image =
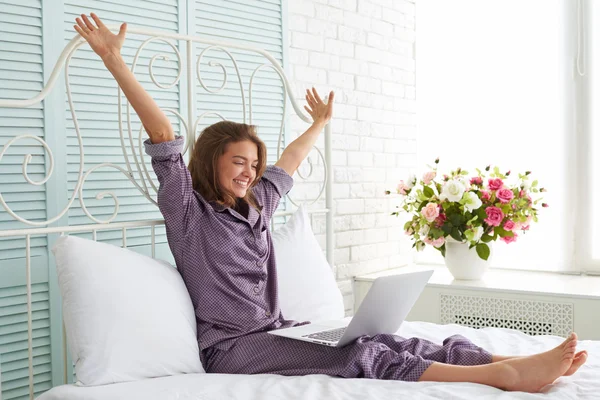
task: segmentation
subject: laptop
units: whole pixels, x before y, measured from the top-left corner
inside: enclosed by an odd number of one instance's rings
[[[434,270],[428,270],[380,277],[375,280],[354,316],[350,321],[344,320],[311,324],[269,331],[268,334],[334,347],[342,347],[352,342],[363,335],[373,336],[379,334],[392,334],[396,333],[421,293],[432,274]]]

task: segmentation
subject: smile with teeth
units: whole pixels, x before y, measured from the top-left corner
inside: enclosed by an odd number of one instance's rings
[[[247,181],[243,181],[234,179],[234,182],[240,186],[244,187],[245,188],[246,188],[248,183]]]

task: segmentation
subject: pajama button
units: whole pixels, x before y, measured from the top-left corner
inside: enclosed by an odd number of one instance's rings
[[[256,285],[253,289],[254,293],[258,294],[260,291],[259,287],[257,286]]]
[[[256,260],[256,266],[259,266],[260,267],[262,263],[261,262],[259,259],[257,262]]]
[[[265,314],[265,316],[270,317],[271,315],[272,314],[268,311],[266,311]]]

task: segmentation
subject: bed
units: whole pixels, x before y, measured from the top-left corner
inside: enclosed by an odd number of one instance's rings
[[[39,398],[39,400],[76,400],[116,399],[175,400],[225,399],[245,400],[258,399],[383,399],[475,399],[597,399],[600,395],[600,356],[600,341],[582,341],[579,347],[588,350],[590,356],[587,362],[574,376],[560,378],[552,385],[547,386],[541,394],[508,392],[482,385],[466,383],[414,383],[360,379],[343,379],[320,375],[313,375],[301,377],[288,377],[273,375],[253,375],[241,376],[221,374],[188,374],[106,386],[81,388],[71,385],[56,387]],[[445,326],[422,322],[405,322],[398,333],[406,337],[417,336],[440,342],[446,337],[458,332],[478,344],[499,354],[529,354],[546,350],[558,344],[563,339],[553,336],[533,337],[517,331],[497,328],[486,328],[479,330],[456,325]]]
[[[289,377],[270,375],[243,376],[199,373],[191,373],[96,386],[85,386],[70,384],[66,341],[64,337],[64,383],[38,396],[39,400],[102,399],[188,400],[197,399],[246,399],[385,398],[444,398],[459,399],[486,398],[538,398],[569,399],[600,398],[600,341],[582,341],[579,348],[588,350],[590,355],[587,363],[574,376],[561,378],[554,384],[547,387],[542,394],[507,393],[490,387],[475,384],[413,383],[356,379],[342,379],[320,375]],[[122,247],[127,247],[127,229],[150,228],[151,255],[155,256],[155,228],[164,224],[159,220],[124,222],[113,222],[118,210],[118,201],[114,195],[115,212],[108,219],[98,219],[87,210],[81,191],[89,175],[98,168],[111,167],[121,171],[136,189],[151,203],[155,203],[156,187],[144,163],[141,141],[144,131],[133,132],[129,120],[131,110],[127,106],[127,121],[119,112],[119,124],[123,154],[127,162],[127,168],[102,163],[84,172],[82,162],[78,174],[77,184],[69,202],[59,214],[45,221],[30,221],[20,216],[0,197],[1,204],[14,219],[33,227],[0,232],[0,238],[17,238],[25,240],[29,347],[29,397],[34,399],[32,325],[31,263],[31,238],[44,235],[89,233],[94,240],[101,231],[122,232]],[[240,49],[250,51],[264,58],[265,62],[256,69],[272,68],[278,75],[284,90],[284,99],[288,98],[299,120],[310,122],[294,98],[290,85],[282,68],[267,52],[230,42],[222,42],[146,29],[129,28],[129,32],[146,38],[142,47],[152,41],[163,41],[174,49],[184,49],[183,54],[175,50],[181,67],[186,73],[179,86],[183,96],[188,96],[188,113],[184,116],[173,110],[185,130],[188,143],[192,143],[199,123],[206,113],[197,113],[193,105],[192,86],[202,83],[200,77],[196,80],[192,46],[201,43],[212,49],[222,49],[236,63],[227,49]],[[406,337],[417,336],[440,342],[446,337],[459,333],[496,354],[521,355],[536,353],[553,347],[563,339],[555,336],[529,336],[517,331],[494,328],[477,330],[456,325],[438,325],[421,322],[405,322],[397,333]],[[301,202],[311,207],[311,215],[323,215],[324,245],[328,264],[334,266],[333,184],[331,162],[331,125],[326,125],[322,150],[316,149],[319,159],[314,165],[322,167],[322,182],[316,186],[316,198]],[[60,72],[64,66],[68,100],[82,152],[84,148],[69,87],[68,67],[73,55],[84,43],[77,34],[65,48],[42,92],[30,100],[0,100],[0,107],[28,107],[38,105],[55,86]],[[67,212],[78,196],[82,210],[91,220],[91,224],[71,226],[49,226]],[[249,104],[250,124],[252,113],[252,88],[247,92],[241,90],[242,104],[246,118],[246,100]],[[293,214],[292,208],[301,203],[289,197],[288,210],[278,212],[276,216],[286,217]],[[52,173],[52,167],[43,181],[32,182],[26,174],[28,159],[24,159],[24,174],[29,183],[44,184]],[[24,137],[19,136],[5,144],[0,153],[0,161],[10,145]],[[52,150],[42,138],[32,138],[45,147],[50,155]],[[284,124],[282,120],[279,135],[278,152],[280,151]],[[155,55],[149,65],[152,80],[158,85],[152,74],[152,64],[160,55]],[[168,86],[173,88],[182,75],[181,70],[175,82]]]

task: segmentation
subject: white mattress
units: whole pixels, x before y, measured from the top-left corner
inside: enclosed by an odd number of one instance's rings
[[[589,355],[587,363],[573,376],[560,378],[552,385],[546,387],[543,394],[533,394],[506,392],[487,386],[467,383],[434,383],[426,382],[414,383],[361,379],[343,379],[320,375],[293,377],[266,375],[192,374],[167,377],[96,387],[80,387],[69,385],[55,387],[38,398],[38,400],[131,400],[135,399],[154,400],[200,400],[217,399],[221,400],[282,399],[294,400],[305,399],[367,399],[465,399],[600,399],[600,341],[580,341],[579,350],[588,349]],[[405,337],[417,336],[440,343],[446,337],[458,333],[496,354],[507,355],[525,355],[544,351],[557,345],[563,340],[559,337],[549,336],[531,337],[517,331],[493,328],[477,330],[454,325],[444,326],[421,322],[405,322],[398,333]]]

